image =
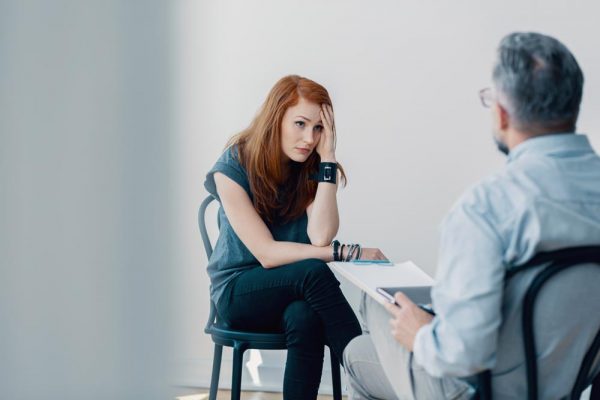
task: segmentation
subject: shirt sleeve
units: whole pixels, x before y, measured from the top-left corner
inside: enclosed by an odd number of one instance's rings
[[[232,147],[227,149],[207,174],[204,184],[206,190],[218,200],[220,200],[218,195],[214,178],[214,174],[218,172],[222,173],[244,188],[248,195],[252,198],[250,187],[246,172],[239,162],[236,149]]]
[[[503,262],[503,247],[501,237],[494,228],[495,225],[490,193],[483,188],[475,187],[462,198],[448,215],[442,224],[438,267],[435,286],[432,291],[432,300],[436,315],[432,322],[419,330],[415,338],[414,349],[415,360],[432,376],[440,377],[445,376],[466,377],[495,366],[497,340],[502,317],[501,312],[505,269]]]

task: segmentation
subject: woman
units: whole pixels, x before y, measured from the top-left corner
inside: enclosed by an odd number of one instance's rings
[[[339,288],[339,283],[325,263],[333,260],[368,259],[384,259],[379,249],[361,249],[359,245],[341,245],[336,241],[331,244],[338,230],[339,220],[336,196],[338,175],[345,182],[346,178],[335,157],[335,130],[331,100],[326,89],[311,80],[297,76],[286,76],[273,87],[261,109],[248,128],[233,138],[226,150],[208,174],[204,187],[222,203],[219,212],[220,234],[208,267],[211,283],[211,294],[221,321],[233,328],[254,331],[285,331],[288,349],[284,381],[284,399],[305,399],[316,398],[321,376],[325,342],[329,345],[340,361],[346,344],[362,332],[359,323]]]

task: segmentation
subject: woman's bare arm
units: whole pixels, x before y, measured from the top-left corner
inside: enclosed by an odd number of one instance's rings
[[[307,209],[308,221],[307,233],[313,245],[320,246],[325,246],[329,244],[337,234],[339,227],[339,217],[337,201],[337,184],[326,182],[319,182],[314,200]],[[333,111],[329,105],[322,104],[320,116],[323,126],[323,130],[316,149],[320,156],[322,162],[327,162],[336,163],[335,152],[335,128],[334,124]]]
[[[233,229],[240,239],[264,268],[271,268],[306,259],[315,258],[328,262],[333,260],[332,248],[328,246],[320,246],[291,242],[282,242],[274,240],[273,236],[264,222],[256,211],[246,191],[238,184],[224,174],[218,172],[214,174],[217,191],[226,215]]]

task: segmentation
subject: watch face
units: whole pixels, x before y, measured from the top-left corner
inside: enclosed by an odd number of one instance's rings
[[[320,182],[325,182],[334,184],[336,183],[337,165],[334,163],[322,163],[319,165],[318,180]]]
[[[324,169],[324,177],[325,181],[331,181],[332,179],[332,167],[328,166],[327,165]]]

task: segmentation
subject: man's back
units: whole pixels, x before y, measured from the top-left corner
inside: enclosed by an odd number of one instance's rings
[[[564,134],[526,142],[510,155],[508,167],[503,175],[505,195],[511,195],[510,203],[513,210],[506,215],[511,217],[499,222],[509,244],[504,261],[514,266],[525,262],[535,253],[569,247],[600,243],[600,158],[590,150],[585,137]],[[582,359],[598,329],[597,325],[592,323],[600,314],[600,293],[597,289],[600,282],[600,269],[593,267],[564,272],[548,285],[538,298],[535,323],[541,398],[557,398],[568,394],[564,390],[572,387]],[[503,321],[500,331],[496,366],[494,370],[494,392],[497,398],[517,397],[526,391],[526,384],[521,325],[522,304],[524,295],[537,270],[532,270],[515,276],[506,285],[503,303]]]
[[[492,220],[505,244],[504,263],[514,265],[522,264],[538,252],[588,244],[600,244],[600,157],[594,152],[585,136],[572,134],[554,134],[527,140],[510,153],[507,167],[500,173],[485,181],[481,184],[483,191],[490,194],[490,205],[496,212]]]
[[[506,168],[471,188],[457,203],[444,222],[436,287],[433,291],[433,303],[440,317],[418,334],[415,344],[415,358],[432,375],[466,376],[484,368],[492,368],[494,377],[494,393],[501,398],[517,398],[525,392],[524,358],[520,324],[520,307],[524,293],[533,275],[529,272],[520,274],[504,287],[504,275],[509,266],[522,264],[539,252],[568,247],[600,244],[600,158],[594,153],[585,136],[572,134],[554,134],[526,140],[512,151]],[[596,270],[590,269],[580,274],[561,277],[548,296],[540,298],[540,315],[545,315],[543,334],[539,339],[538,353],[547,367],[541,369],[540,395],[544,398],[557,398],[561,388],[570,387],[577,373],[582,354],[599,327],[588,323],[590,315],[600,315],[600,297],[592,284],[600,279]],[[552,300],[564,293],[581,293],[579,298]],[[547,320],[552,311],[557,317],[557,324]]]

